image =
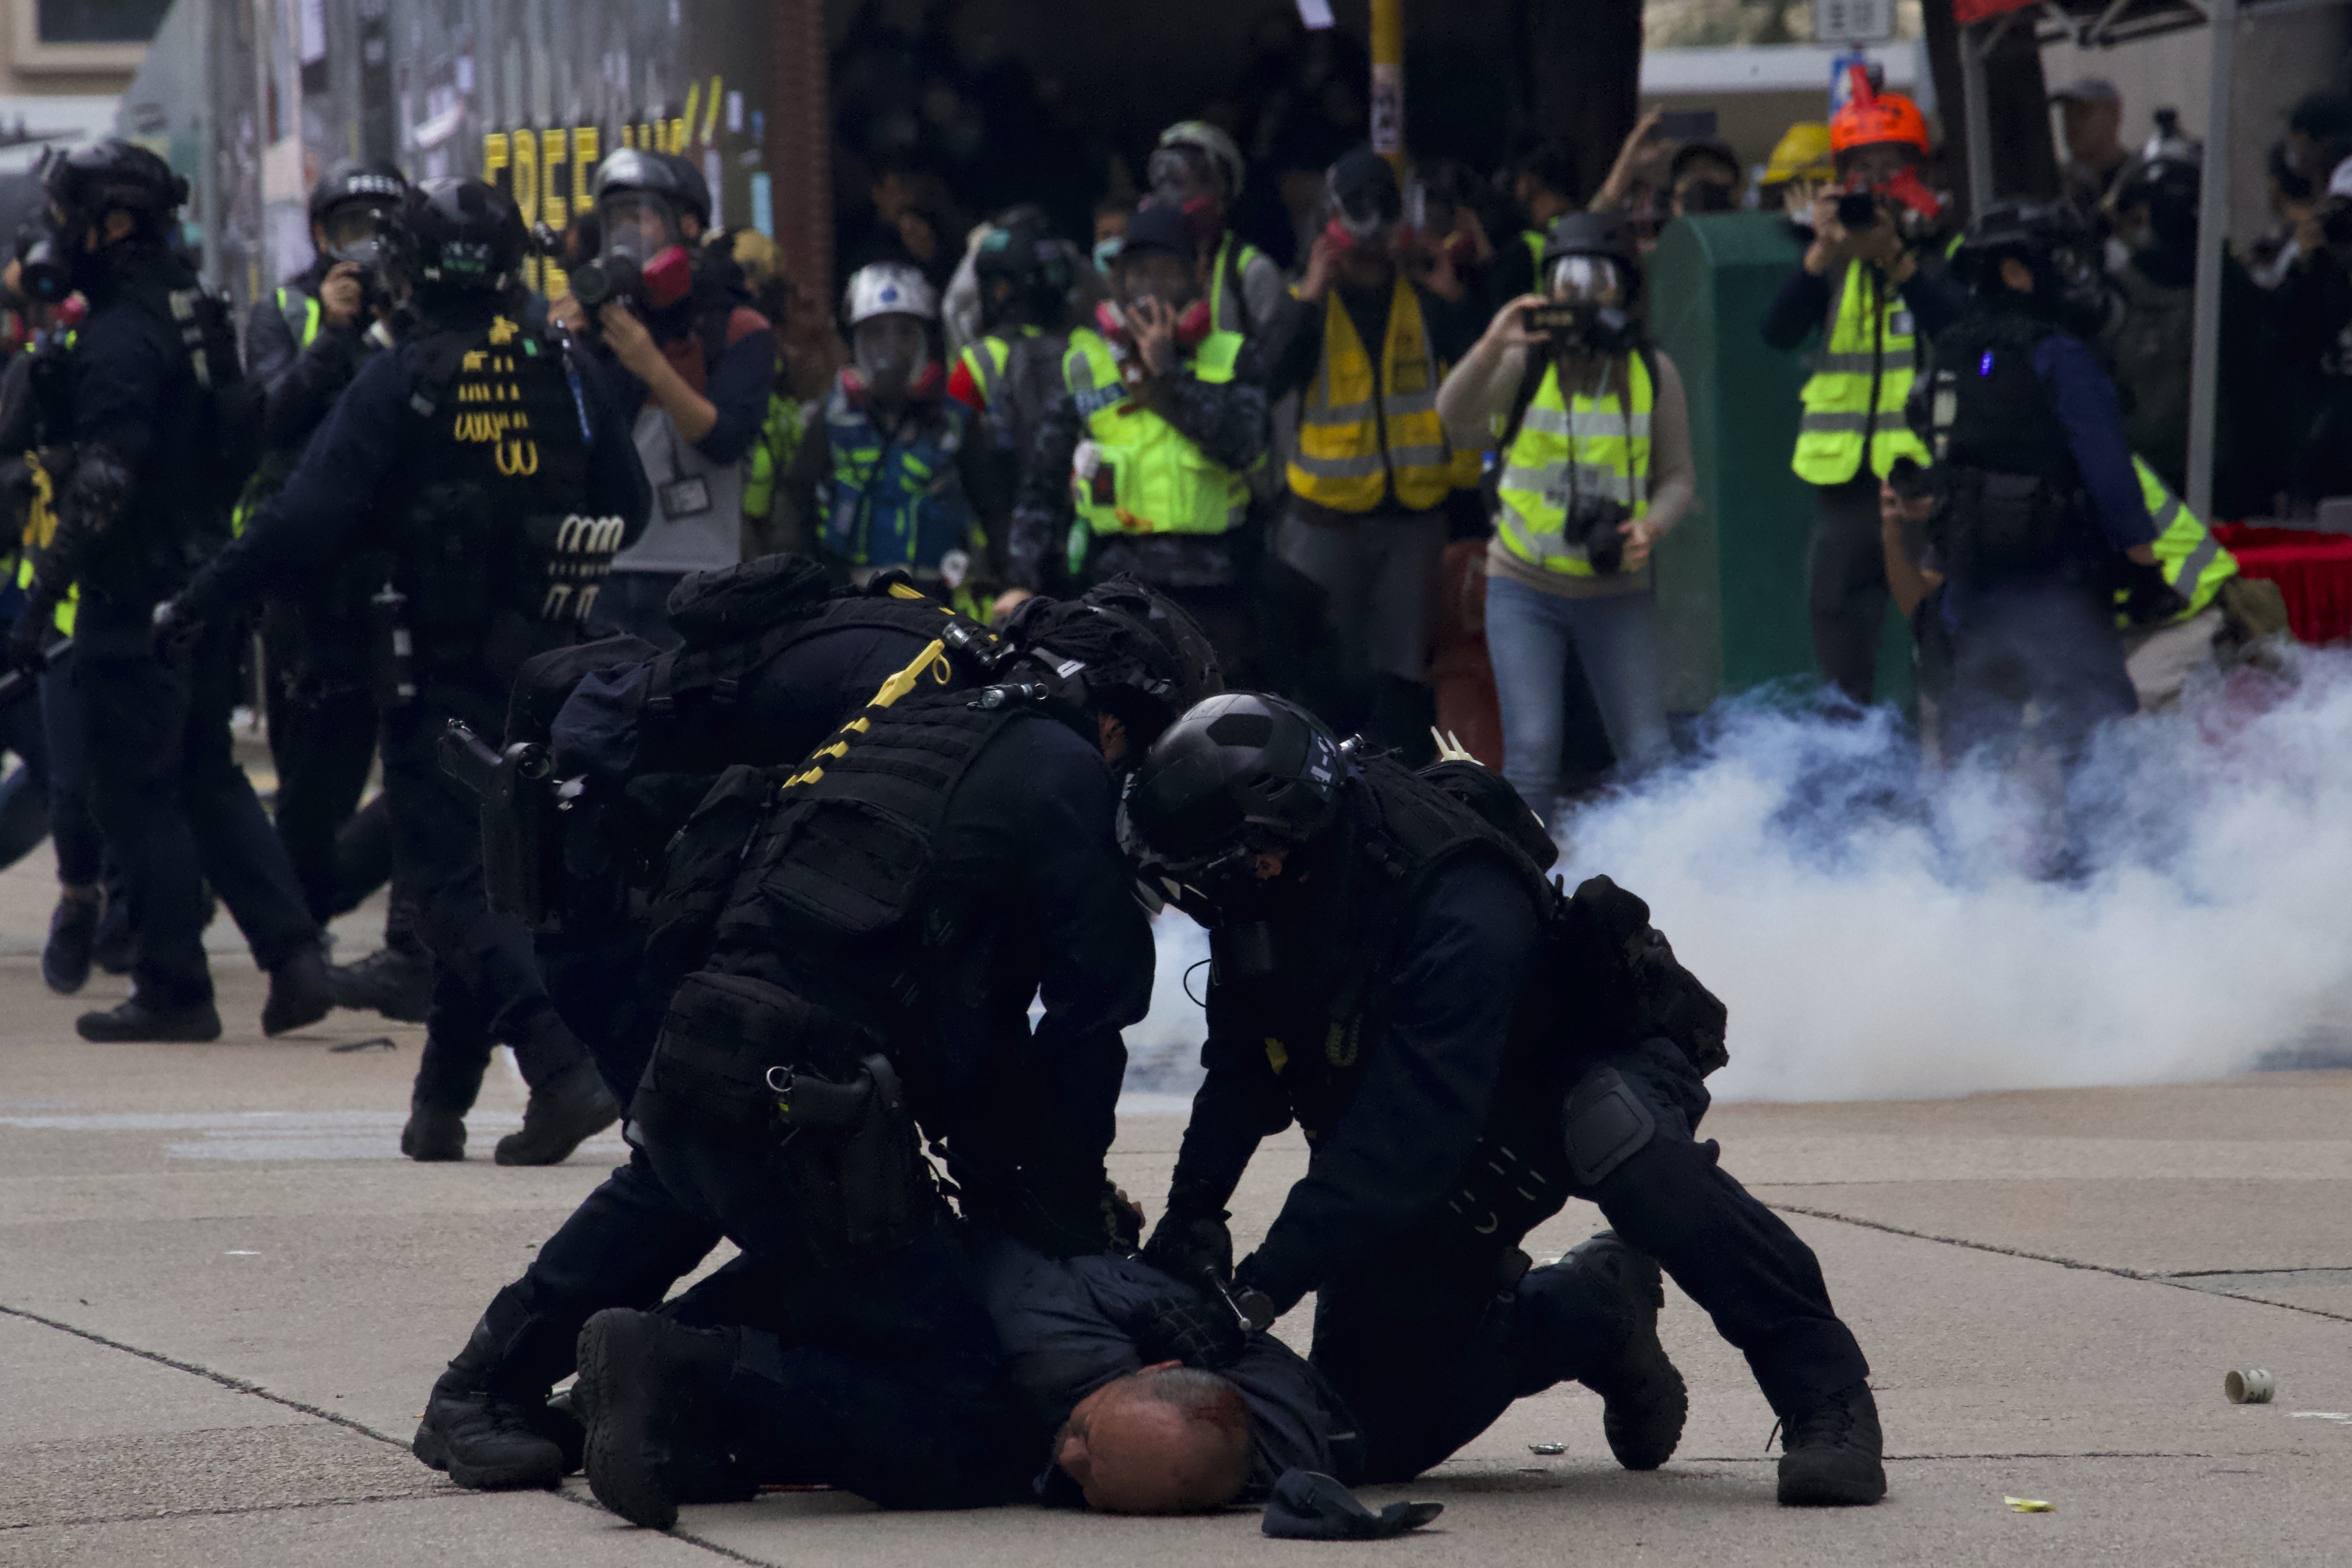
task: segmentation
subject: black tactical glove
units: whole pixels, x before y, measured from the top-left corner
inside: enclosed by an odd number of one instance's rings
[[[1234,1264],[1233,1245],[1224,1213],[1186,1215],[1171,1210],[1159,1223],[1142,1251],[1142,1259],[1158,1269],[1214,1296],[1231,1279]]]
[[[1166,1298],[1158,1312],[1138,1329],[1135,1337],[1136,1347],[1147,1364],[1173,1360],[1193,1368],[1215,1371],[1237,1361],[1247,1342],[1247,1331],[1234,1310],[1221,1298],[1187,1291]]]

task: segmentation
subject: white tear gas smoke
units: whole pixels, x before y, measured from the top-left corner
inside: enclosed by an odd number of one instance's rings
[[[1575,813],[1565,825],[1567,885],[1601,872],[1644,898],[1681,958],[1729,1005],[1731,1063],[1709,1081],[1718,1099],[1778,1100],[1940,1096],[1990,1089],[2178,1081],[2227,1075],[2273,1053],[2326,1055],[2352,1030],[2352,655],[2301,650],[2289,683],[2249,670],[2196,688],[2173,710],[2105,729],[2074,784],[2082,860],[2064,882],[2043,878],[2051,813],[2030,769],[2005,774],[1980,764],[1926,773],[1890,712],[1849,723],[1760,701],[1727,704],[1709,717],[1699,757]],[[1136,1089],[1189,1088],[1201,1014],[1181,990],[1182,969],[1206,955],[1202,932],[1172,912],[1159,922],[1160,968],[1151,1018],[1130,1034]]]

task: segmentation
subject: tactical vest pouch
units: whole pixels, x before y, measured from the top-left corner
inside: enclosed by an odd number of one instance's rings
[[[646,1076],[632,1104],[631,1115],[663,1131],[710,1125],[739,1133],[764,1131],[776,1120],[778,1094],[771,1086],[771,1069],[786,1063],[825,1062],[845,1072],[858,1060],[854,1037],[834,1015],[811,1005],[794,993],[754,977],[706,972],[688,975],[674,994]]]
[[[1587,880],[1565,904],[1555,921],[1554,942],[1562,994],[1602,1051],[1626,1049],[1654,1037],[1672,1040],[1703,1079],[1728,1062],[1726,1005],[1676,959],[1666,938],[1650,923],[1647,903],[1602,875]]]
[[[654,964],[674,973],[692,968],[707,951],[717,921],[728,905],[745,858],[774,801],[774,781],[768,770],[738,763],[723,772],[666,847],[662,873],[646,911],[646,952]]]
[[[871,934],[898,922],[930,863],[930,833],[926,826],[865,800],[844,795],[798,803],[765,847],[759,884],[763,899],[784,912],[792,922],[849,937]]]
[[[1436,763],[1418,771],[1419,777],[1475,812],[1505,837],[1541,870],[1547,870],[1558,860],[1559,847],[1542,823],[1507,781],[1477,762],[1454,760]]]
[[[1930,522],[1929,537],[1952,577],[1972,586],[1981,586],[2049,569],[2061,561],[2078,513],[2073,500],[2038,476],[1955,466],[1943,480],[1943,503]]]

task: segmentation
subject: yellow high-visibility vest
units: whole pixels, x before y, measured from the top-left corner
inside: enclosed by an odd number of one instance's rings
[[[1563,395],[1557,363],[1549,367],[1505,460],[1498,490],[1497,532],[1507,551],[1528,563],[1569,576],[1595,575],[1584,541],[1565,537],[1570,494],[1603,495],[1627,507],[1633,520],[1649,510],[1648,484],[1654,386],[1643,355],[1628,355],[1625,395],[1622,404],[1615,394]]]
[[[1377,383],[1370,359],[1336,289],[1328,297],[1321,363],[1302,403],[1297,453],[1286,468],[1290,489],[1302,499],[1332,510],[1371,512],[1382,504],[1392,482],[1398,504],[1415,511],[1435,509],[1454,486],[1454,464],[1435,401],[1444,373],[1429,341],[1416,293],[1402,277],[1395,281]]]
[[[1848,262],[1829,336],[1801,394],[1803,409],[1791,465],[1797,476],[1814,485],[1838,485],[1853,479],[1866,458],[1873,474],[1885,478],[1897,458],[1907,456],[1925,467],[1932,461],[1928,449],[1908,427],[1903,411],[1916,369],[1919,345],[1909,308],[1883,273],[1857,258]]]
[[[2185,605],[2167,624],[2177,624],[2194,617],[2210,605],[2224,583],[2240,573],[2239,564],[2205,523],[2171,493],[2147,463],[2135,456],[2134,464],[2146,506],[2158,533],[2153,546],[2158,569]],[[2126,594],[2117,592],[2118,626],[2128,630],[2132,622],[2119,611]]]

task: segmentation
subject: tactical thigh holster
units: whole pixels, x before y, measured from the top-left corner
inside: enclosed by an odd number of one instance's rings
[[[836,1264],[894,1249],[934,1225],[942,1205],[898,1074],[864,1030],[786,989],[753,977],[703,972],[688,976],[677,991],[629,1117],[656,1141],[716,1136],[761,1143],[781,1189],[778,1200],[793,1205],[818,1260]]]

